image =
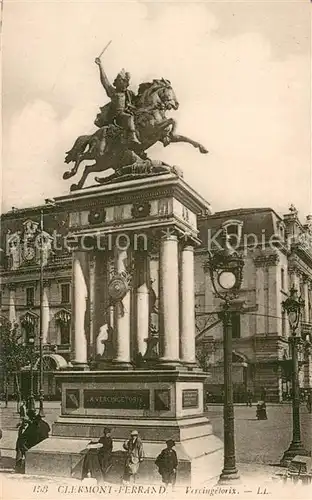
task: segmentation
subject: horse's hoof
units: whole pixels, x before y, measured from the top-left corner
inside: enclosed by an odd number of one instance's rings
[[[104,182],[104,178],[101,178],[97,176],[94,177],[96,178],[94,178],[97,183],[102,184]]]
[[[65,173],[64,171],[63,178],[65,180],[66,180],[72,177],[73,175],[71,171],[66,171]]]
[[[202,147],[200,147],[200,152],[203,154],[208,154],[209,152],[206,148]]]
[[[76,184],[72,184],[70,187],[70,191],[74,191],[79,189],[79,186]]]

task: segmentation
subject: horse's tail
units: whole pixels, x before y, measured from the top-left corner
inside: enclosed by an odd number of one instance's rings
[[[72,148],[72,149],[67,152],[66,153],[65,159],[65,163],[75,162],[77,159],[78,155],[82,154],[84,151],[90,140],[91,135],[82,135],[84,136],[79,136],[76,140]]]

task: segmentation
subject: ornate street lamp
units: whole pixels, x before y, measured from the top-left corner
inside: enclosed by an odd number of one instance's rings
[[[287,466],[289,463],[296,455],[309,456],[310,454],[304,447],[301,441],[300,416],[300,400],[299,377],[298,346],[303,343],[301,336],[296,334],[300,319],[301,311],[304,306],[304,302],[301,297],[298,296],[298,293],[294,286],[290,289],[290,295],[282,304],[283,309],[287,314],[291,331],[291,334],[288,340],[291,348],[292,372],[292,402],[293,430],[292,441],[289,447],[285,452],[281,460],[281,465]]]
[[[228,237],[225,233],[224,238],[225,245],[224,249],[212,252],[209,252],[209,258],[206,264],[214,291],[217,297],[223,301],[223,307],[219,315],[222,319],[223,323],[224,380],[224,406],[223,410],[224,428],[224,466],[219,479],[219,483],[226,483],[239,479],[239,474],[236,467],[235,450],[234,427],[233,387],[232,382],[232,313],[238,311],[242,308],[243,302],[237,299],[242,282],[243,275],[244,259],[238,252],[234,251],[228,243]]]

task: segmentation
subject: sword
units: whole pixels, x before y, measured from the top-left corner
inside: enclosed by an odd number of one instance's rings
[[[103,54],[107,49],[108,48],[112,41],[111,39],[103,49],[99,56],[98,55],[99,60]]]

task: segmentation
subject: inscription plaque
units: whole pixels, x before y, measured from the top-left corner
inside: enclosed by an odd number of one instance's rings
[[[80,400],[79,393],[79,389],[66,389],[65,398],[66,404],[66,408],[69,409],[77,409],[79,408]]]
[[[92,409],[98,408],[113,409],[149,409],[150,405],[149,400],[149,390],[143,390],[139,391],[135,390],[100,390],[102,389],[92,390],[86,389],[84,392],[84,407]]]
[[[155,399],[155,410],[159,411],[164,410],[170,410],[170,390],[168,389],[157,389],[154,391]]]
[[[198,389],[188,389],[182,391],[182,407],[185,408],[198,408],[199,404],[199,394]]]

